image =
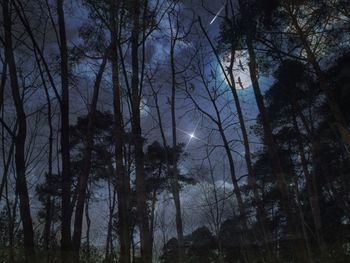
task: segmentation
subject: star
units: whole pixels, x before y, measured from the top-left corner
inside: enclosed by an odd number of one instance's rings
[[[185,131],[178,128],[176,129],[183,133],[189,136],[189,139],[185,147],[185,151],[192,140],[193,139],[200,140],[202,139],[199,139],[196,135],[195,137],[195,132],[199,123],[199,120],[195,126],[194,130],[190,133]]]

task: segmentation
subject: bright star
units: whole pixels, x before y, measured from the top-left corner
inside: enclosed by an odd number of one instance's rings
[[[199,140],[201,141],[201,139],[199,139],[196,135],[195,137],[195,132],[200,121],[199,119],[196,125],[195,124],[194,130],[190,133],[185,131],[178,128],[176,128],[176,129],[185,134],[189,136],[189,138],[187,144],[186,143],[185,149],[185,151],[192,140],[193,139]]]

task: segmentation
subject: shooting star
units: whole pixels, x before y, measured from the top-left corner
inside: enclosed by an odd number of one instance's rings
[[[214,17],[211,21],[210,24],[211,25],[216,19],[224,8],[224,4]]]

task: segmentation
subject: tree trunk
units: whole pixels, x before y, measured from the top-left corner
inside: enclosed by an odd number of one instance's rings
[[[155,187],[152,192],[151,208],[150,225],[151,244],[152,248],[153,247],[154,241],[154,237],[155,219],[155,213],[157,197],[157,190]],[[161,168],[160,169],[161,171]]]
[[[133,24],[131,36],[131,62],[132,68],[131,91],[132,128],[132,129],[135,163],[136,185],[137,213],[138,222],[140,230],[141,251],[142,263],[149,263],[152,261],[149,222],[145,186],[145,181],[143,169],[143,140],[141,131],[140,108],[141,96],[139,86],[139,58],[138,54],[139,48],[139,39],[140,27],[139,23],[140,15],[140,0],[133,0],[132,3],[133,10],[132,14]]]
[[[18,200],[18,195],[17,191],[14,198],[15,200],[12,208],[9,200],[8,189],[8,182],[6,179],[5,186],[5,193],[6,207],[9,219],[8,225],[9,247],[9,256],[8,254],[9,263],[15,263],[15,255],[14,251],[15,245],[15,229],[16,215]]]
[[[292,107],[293,113],[293,125],[297,133],[296,137],[300,155],[303,172],[305,177],[308,195],[311,209],[314,223],[316,238],[319,246],[323,249],[325,244],[323,238],[321,230],[322,226],[322,223],[320,215],[320,208],[318,199],[318,193],[317,189],[316,184],[313,177],[309,171],[305,153],[304,148],[303,142],[300,131],[297,121],[294,107]]]
[[[87,262],[90,263],[90,259],[91,253],[90,248],[91,250],[90,242],[90,238],[91,220],[89,214],[89,207],[90,195],[91,183],[91,179],[90,177],[89,184],[89,189],[87,190],[88,192],[85,204],[85,216],[87,228],[86,229],[86,249],[87,253],[86,258],[87,256]]]
[[[164,131],[159,104],[158,99],[158,95],[156,91],[154,89],[150,81],[150,85],[153,92],[153,95],[156,109],[158,120],[159,129],[161,134],[163,147],[165,151],[165,158],[166,166],[167,170],[166,170],[168,175],[172,174],[171,173],[171,169],[169,161],[169,155],[168,146]],[[183,254],[179,251],[179,261]],[[155,230],[154,229],[153,225],[151,228],[151,231]],[[153,232],[152,234],[152,245],[153,243]],[[173,182],[171,182],[171,183],[173,187]],[[179,250],[180,248],[180,243],[179,245]],[[150,221],[153,222],[153,220]]]
[[[46,254],[47,259],[45,260],[48,262],[50,261],[49,254],[51,232],[52,210],[51,189],[51,185],[49,185],[49,192],[47,193],[46,202],[46,211],[44,229],[44,246]],[[53,145],[53,135],[52,118],[52,114],[51,103],[49,93],[47,88],[45,84],[44,85],[47,102],[47,107],[48,107],[47,111],[49,128],[49,137],[48,142],[49,146],[48,159],[48,166],[47,181],[52,184],[52,167]]]
[[[78,181],[77,190],[77,202],[75,212],[74,226],[73,241],[73,245],[75,261],[78,262],[79,260],[79,252],[81,244],[82,226],[84,209],[86,198],[89,176],[91,168],[91,160],[93,148],[94,147],[93,134],[96,116],[96,110],[99,92],[101,82],[103,74],[106,65],[107,59],[105,55],[98,71],[96,78],[93,90],[93,95],[89,111],[88,118],[88,123],[86,132],[85,147],[84,158],[83,156],[84,164],[83,169]]]
[[[69,255],[68,255],[72,248],[71,243],[71,207],[71,178],[70,163],[69,120],[69,83],[68,60],[68,55],[66,35],[64,11],[63,6],[63,0],[57,0],[57,10],[59,33],[60,64],[61,84],[61,99],[60,103],[61,117],[61,140],[62,172],[62,200],[61,211],[62,215],[61,228],[61,253],[62,251],[61,259],[63,263],[65,261],[66,253],[69,260]]]
[[[15,144],[15,140],[16,139],[12,138],[11,143],[9,149],[8,155],[6,160],[4,159],[3,161],[3,171],[0,188],[0,201],[1,201],[3,194],[4,189],[7,182],[8,174],[9,176],[9,171],[11,163],[13,157],[13,153]],[[2,130],[1,141],[4,146],[5,144],[4,128],[2,125]],[[5,158],[5,150],[3,147],[3,153],[2,151],[3,157],[3,158]],[[15,134],[16,132],[16,127],[15,127],[12,132],[13,133]],[[4,111],[2,111],[2,119],[4,115]]]
[[[45,204],[45,218],[43,235],[43,239],[44,247],[46,255],[46,262],[50,262],[50,250],[49,252],[50,244],[51,233],[52,213],[52,201],[51,196],[52,188],[51,190],[52,177],[52,173],[53,151],[53,140],[52,109],[51,100],[48,88],[46,84],[44,76],[39,59],[35,50],[34,51],[35,57],[38,64],[38,68],[40,73],[41,80],[44,87],[45,94],[47,103],[47,118],[49,127],[48,144],[49,149],[48,150],[48,168],[46,180],[49,184],[48,187],[49,189],[46,197]]]
[[[183,228],[182,218],[180,197],[179,190],[180,186],[178,181],[177,166],[177,134],[175,105],[176,93],[176,74],[174,56],[174,52],[177,39],[178,29],[176,29],[175,36],[173,30],[170,15],[169,17],[170,26],[171,34],[170,55],[171,77],[171,112],[172,134],[172,145],[173,147],[172,152],[173,158],[172,162],[171,179],[171,186],[172,192],[175,208],[175,216],[176,228],[178,240],[178,257],[179,263],[183,262]],[[167,151],[166,147],[164,151]]]
[[[108,225],[106,241],[105,257],[105,261],[109,263],[112,259],[111,255],[113,254],[112,238],[113,224],[113,218],[115,207],[116,196],[116,192],[114,184],[113,185],[113,191],[111,194],[111,181],[110,183],[111,178],[109,178],[108,181],[108,186],[109,206],[109,214]]]
[[[0,111],[1,111],[3,106],[4,100],[4,92],[7,79],[7,62],[6,59],[3,63],[1,76],[0,89]]]
[[[111,8],[111,29],[110,33],[111,37],[111,52],[112,74],[113,96],[113,103],[115,127],[115,148],[116,168],[115,173],[117,180],[118,215],[119,222],[118,227],[118,232],[120,243],[120,263],[131,263],[130,252],[130,245],[131,247],[130,234],[131,229],[130,222],[131,218],[130,203],[130,180],[129,175],[126,171],[124,164],[124,160],[123,147],[124,143],[123,138],[124,133],[122,109],[122,102],[119,79],[118,42],[119,41],[118,37],[119,33],[118,28],[119,24],[118,19],[119,3],[116,7],[115,1],[111,0],[110,4]]]
[[[33,227],[30,209],[30,203],[26,179],[25,147],[26,135],[27,130],[26,117],[24,110],[23,103],[20,93],[17,76],[17,72],[16,63],[13,51],[12,36],[12,24],[9,1],[8,0],[4,0],[3,5],[3,19],[5,38],[5,55],[9,68],[12,95],[15,107],[18,126],[18,131],[14,138],[15,142],[15,165],[17,177],[16,180],[16,191],[19,197],[19,207],[21,220],[22,222],[24,238],[24,247],[25,257],[27,262],[35,262],[34,235]]]

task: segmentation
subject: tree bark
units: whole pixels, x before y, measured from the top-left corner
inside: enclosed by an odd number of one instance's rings
[[[325,245],[321,230],[322,228],[322,223],[320,213],[319,199],[316,184],[312,175],[309,171],[305,153],[304,146],[300,131],[295,112],[294,107],[292,107],[293,113],[293,125],[295,129],[297,134],[296,138],[300,155],[302,167],[306,182],[307,190],[311,209],[314,223],[316,237],[318,244],[322,249],[325,248]]]
[[[165,157],[166,169],[168,175],[170,175],[171,171],[169,160],[169,155],[168,146],[164,131],[162,119],[159,105],[158,96],[157,92],[155,91],[151,82],[150,80],[150,85],[152,90],[155,104],[157,114],[158,122],[159,129],[161,134],[162,142],[165,153],[164,152]],[[151,221],[151,230],[152,232],[154,231],[153,222],[153,218]],[[152,212],[153,210],[153,199],[154,201],[154,206],[155,204],[155,198],[153,198],[152,203]],[[152,237],[152,246],[154,241],[153,237],[154,233],[151,233]],[[152,216],[154,216],[153,213]],[[159,173],[161,172],[160,170]],[[180,254],[179,257],[180,259]]]
[[[107,233],[106,241],[105,254],[105,262],[109,262],[114,259],[112,257],[113,252],[112,239],[113,239],[112,235],[113,227],[113,217],[115,208],[116,198],[116,190],[114,184],[113,185],[113,192],[111,192],[111,178],[109,178],[108,181],[108,187],[109,207],[109,215]],[[114,172],[113,175],[114,177]]]
[[[90,263],[91,257],[91,252],[90,237],[91,221],[89,213],[89,205],[90,197],[91,181],[91,177],[89,181],[89,186],[87,190],[88,192],[85,204],[85,216],[87,228],[86,229],[86,242],[87,256],[86,254],[87,259],[87,263]]]
[[[116,167],[115,174],[117,181],[118,215],[119,222],[118,227],[118,232],[120,243],[120,263],[131,263],[130,252],[130,245],[131,247],[130,234],[131,228],[130,223],[131,215],[130,206],[130,180],[129,175],[126,171],[124,164],[124,159],[123,148],[124,142],[123,138],[124,134],[122,107],[121,89],[119,81],[119,70],[118,37],[120,32],[118,31],[119,23],[118,19],[119,3],[116,5],[115,1],[111,0],[110,3],[111,11],[111,29],[110,33],[111,37],[111,52],[112,74],[113,96],[113,104],[115,128],[115,149]]]
[[[67,254],[68,260],[70,255],[68,255],[72,248],[71,239],[71,182],[70,156],[69,121],[69,82],[68,59],[68,55],[66,35],[65,20],[63,5],[64,0],[57,0],[56,4],[57,6],[57,10],[59,33],[60,66],[61,82],[61,98],[60,102],[61,120],[61,139],[60,143],[61,145],[62,167],[62,177],[61,183],[62,190],[61,211],[62,215],[61,224],[61,253],[62,251],[61,259],[63,263]]]
[[[47,115],[49,127],[49,135],[48,142],[49,146],[48,159],[48,169],[47,178],[49,183],[52,183],[52,172],[53,144],[53,134],[52,117],[52,113],[51,102],[47,86],[44,83],[44,78],[42,78],[44,87],[45,89],[45,93],[47,101]],[[44,245],[46,252],[47,262],[49,262],[50,261],[49,254],[51,232],[52,212],[52,207],[51,190],[52,186],[50,184],[49,186],[49,190],[47,194],[46,203],[46,210],[44,230]]]
[[[171,175],[171,186],[172,192],[175,208],[175,218],[176,228],[178,240],[178,259],[179,263],[182,263],[184,254],[183,251],[184,247],[183,246],[183,228],[181,208],[180,196],[179,192],[180,188],[177,171],[177,138],[176,115],[175,107],[176,93],[176,74],[174,57],[175,47],[177,39],[178,31],[179,30],[176,25],[176,31],[174,34],[173,30],[170,15],[169,20],[171,34],[170,53],[171,79],[171,112],[172,134],[172,155],[173,155]],[[164,151],[167,151],[166,147]]]
[[[19,197],[19,207],[21,220],[22,222],[24,238],[24,246],[25,258],[27,262],[35,262],[34,234],[30,208],[30,203],[26,179],[25,147],[27,128],[25,111],[24,110],[23,101],[20,94],[20,90],[18,82],[16,63],[13,51],[12,36],[12,23],[10,11],[10,5],[8,0],[3,0],[3,21],[5,37],[5,56],[9,67],[9,71],[11,86],[11,90],[16,112],[18,126],[18,130],[15,136],[15,165],[17,177],[16,180],[16,192]]]
[[[136,184],[137,214],[138,222],[140,230],[141,251],[142,263],[150,263],[152,260],[152,252],[149,225],[145,187],[145,181],[143,169],[143,140],[141,131],[140,116],[140,108],[141,96],[139,86],[140,83],[139,78],[139,57],[138,53],[139,49],[139,40],[140,26],[139,22],[140,16],[140,0],[132,0],[132,6],[133,10],[132,15],[133,25],[131,35],[131,62],[132,68],[131,91],[131,100],[132,122],[132,130],[134,151],[135,163]]]
[[[93,90],[93,95],[89,111],[88,118],[88,123],[86,132],[85,147],[84,158],[83,156],[84,164],[83,169],[78,181],[77,191],[78,193],[77,198],[77,202],[75,212],[74,228],[73,239],[73,245],[75,261],[79,263],[79,252],[81,244],[82,226],[84,209],[86,198],[88,182],[91,168],[91,160],[93,148],[94,147],[93,134],[96,117],[96,111],[99,92],[103,74],[106,65],[107,59],[105,55],[98,71],[96,78]]]
[[[7,61],[5,60],[2,67],[1,79],[0,86],[0,111],[1,111],[3,106],[4,100],[4,92],[7,79]]]

